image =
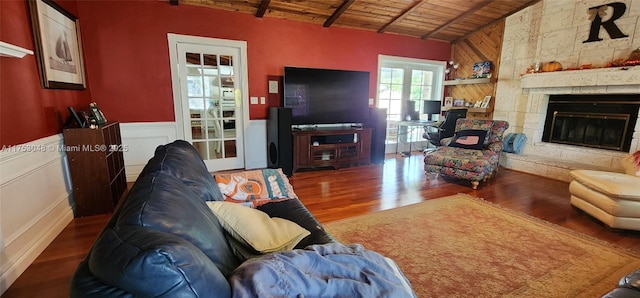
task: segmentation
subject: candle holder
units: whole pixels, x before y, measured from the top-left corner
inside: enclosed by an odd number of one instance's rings
[[[459,68],[459,63],[457,63],[452,60],[448,62],[448,66],[445,70],[445,79],[448,80],[452,80],[456,78],[457,69]]]

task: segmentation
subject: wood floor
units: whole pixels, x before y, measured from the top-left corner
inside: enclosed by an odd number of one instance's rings
[[[402,157],[392,154],[387,156],[384,164],[354,167],[337,170],[328,170],[297,172],[290,180],[297,195],[322,224],[343,218],[416,203],[458,193],[466,193],[574,230],[631,250],[640,252],[640,233],[625,231],[611,231],[592,219],[570,208],[567,183],[509,170],[501,169],[495,178],[486,184],[481,184],[478,190],[472,190],[467,182],[454,182],[445,180],[441,177],[435,180],[427,180],[423,172],[422,154],[415,153],[410,157]],[[75,219],[16,281],[1,297],[68,297],[68,287],[70,279],[78,263],[85,257],[86,253],[108,219],[111,215],[101,215]]]

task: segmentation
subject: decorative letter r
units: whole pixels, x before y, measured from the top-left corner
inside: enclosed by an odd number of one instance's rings
[[[626,10],[626,4],[621,2],[615,2],[606,4],[589,8],[589,12],[593,15],[593,19],[591,25],[589,34],[589,38],[582,43],[598,41],[602,41],[603,39],[599,37],[600,25],[604,28],[612,39],[615,39],[627,37],[629,36],[627,35],[621,32],[621,31],[614,22],[616,20],[623,16]],[[605,10],[607,5],[613,8],[613,14],[610,19],[605,22],[602,22],[602,18],[600,15],[600,11]]]

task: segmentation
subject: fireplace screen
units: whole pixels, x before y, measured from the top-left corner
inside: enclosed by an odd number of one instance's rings
[[[555,111],[551,127],[550,142],[556,143],[576,145],[605,149],[616,150],[622,150],[624,143],[624,137],[629,127],[629,122],[630,118],[628,114],[583,113],[569,112],[559,112]]]

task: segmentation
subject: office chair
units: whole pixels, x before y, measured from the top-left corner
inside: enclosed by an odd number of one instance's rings
[[[423,138],[427,139],[432,144],[437,147],[441,146],[440,141],[445,138],[452,137],[455,132],[455,128],[457,119],[462,118],[466,118],[467,109],[451,109],[445,112],[445,120],[438,123],[434,123],[434,125],[428,125],[423,127],[424,131]]]

